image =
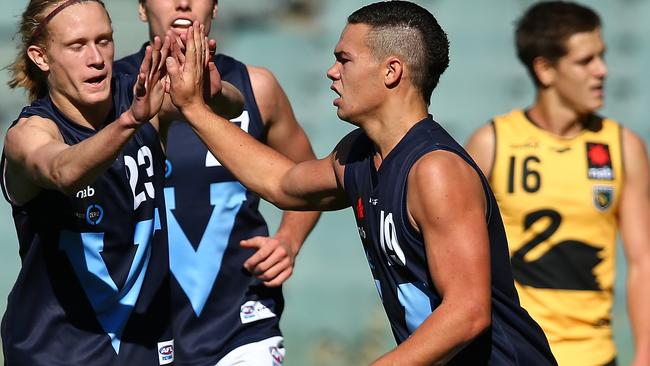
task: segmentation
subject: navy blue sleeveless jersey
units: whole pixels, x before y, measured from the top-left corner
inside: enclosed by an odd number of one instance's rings
[[[187,123],[179,121],[171,124],[167,145],[167,174],[165,194],[172,279],[173,310],[176,363],[184,365],[213,365],[227,353],[239,346],[271,337],[280,335],[279,322],[284,305],[281,288],[268,288],[243,268],[243,262],[255,252],[240,247],[240,241],[256,236],[268,236],[267,226],[258,209],[259,197],[240,184],[213,156]],[[245,98],[245,111],[232,121],[258,140],[265,142],[265,129],[255,100],[246,66],[233,58],[218,54],[214,60],[223,80],[230,82],[242,92]],[[117,70],[135,73],[144,53],[140,52],[118,61],[115,66]]]
[[[489,234],[491,264],[492,326],[455,356],[449,364],[458,365],[551,365],[556,364],[542,330],[520,306],[510,267],[506,238],[498,207],[486,180],[468,154],[443,128],[429,117],[415,125],[396,146],[383,161],[379,170],[375,170],[373,144],[360,129],[355,132],[353,147],[346,162],[344,177],[345,189],[354,210],[359,232],[375,282],[391,325],[394,336],[398,344],[406,340],[442,301],[429,275],[423,237],[410,225],[406,206],[407,180],[410,169],[417,160],[431,151],[444,150],[457,154],[476,170],[481,178],[488,204],[487,222]]]
[[[171,339],[167,240],[160,229],[165,226],[163,193],[164,175],[164,156],[157,131],[149,124],[144,124],[124,147],[113,164],[93,182],[72,195],[45,189],[26,204],[12,207],[20,248],[22,267],[8,299],[8,304],[2,323],[2,339],[6,365],[165,365],[171,361],[169,343]],[[66,144],[73,145],[93,136],[97,131],[72,122],[59,111],[48,96],[23,109],[19,118],[38,116],[51,120],[57,125]],[[115,119],[131,105],[133,83],[126,77],[113,77],[113,109],[107,119],[107,124]],[[11,202],[3,184],[4,196]]]

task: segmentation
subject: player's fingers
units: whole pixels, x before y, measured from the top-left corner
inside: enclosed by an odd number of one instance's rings
[[[141,64],[138,76],[135,87],[135,97],[141,97],[146,95],[147,80],[151,66],[152,50],[149,44],[145,49],[145,55]]]
[[[204,49],[203,45],[204,33],[204,25],[200,23],[194,33],[194,39],[196,50],[196,64],[195,72],[198,79],[203,69],[204,65]]]
[[[276,287],[281,285],[292,275],[293,271],[293,267],[288,267],[279,274],[274,278],[271,280],[263,282],[265,286],[270,287]]]
[[[259,264],[266,260],[272,252],[271,248],[261,245],[257,241],[253,240],[249,240],[241,242],[247,242],[251,246],[243,245],[241,246],[246,247],[257,249],[254,254],[249,257],[244,263],[244,268],[246,268],[249,272],[253,273],[256,269]]]
[[[199,23],[195,21],[194,24],[187,29],[187,41],[185,44],[185,58],[184,71],[193,74],[196,66],[196,52],[195,43],[193,42],[194,26]]]
[[[171,54],[179,63],[179,65],[184,65],[185,63],[184,46],[182,42],[178,36],[174,36],[174,42],[173,40],[171,50]]]
[[[166,61],[166,65],[167,71],[169,78],[169,83],[168,88],[170,92],[176,83],[181,83],[180,68],[178,62],[174,57],[167,57]]]
[[[170,54],[171,38],[167,35],[165,35],[164,40],[162,47],[160,51],[161,55],[160,56],[160,61],[158,69],[160,72],[162,69],[162,75],[166,74],[164,68],[167,56]]]
[[[203,53],[203,58],[204,64],[203,62],[204,67],[206,67],[208,62],[211,60],[210,56],[210,50],[207,36],[204,36],[202,39]]]
[[[156,36],[155,36],[152,43],[151,42],[152,50],[152,64],[150,72],[150,76],[152,76],[157,70],[159,65],[160,59],[160,51],[162,47],[162,43],[160,37]]]
[[[279,251],[275,250],[270,253],[261,261],[252,267],[251,273],[256,276],[260,276],[266,273],[272,268],[277,265],[282,263],[287,257]]]
[[[260,236],[256,236],[245,240],[240,240],[240,245],[244,248],[248,248],[257,249],[263,246],[265,242],[265,237]]]

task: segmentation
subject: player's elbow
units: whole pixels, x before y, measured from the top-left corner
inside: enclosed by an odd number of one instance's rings
[[[491,311],[490,302],[488,302],[483,304],[475,303],[467,307],[463,315],[465,332],[463,332],[466,338],[464,342],[470,342],[488,329],[491,325]]]
[[[77,192],[83,187],[85,183],[83,175],[77,173],[72,169],[67,169],[63,167],[59,167],[55,163],[54,166],[50,171],[50,178],[52,183],[56,189],[62,192],[67,195],[73,195]]]

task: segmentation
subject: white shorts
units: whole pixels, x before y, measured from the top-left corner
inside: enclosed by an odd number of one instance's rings
[[[215,366],[282,366],[285,354],[285,349],[283,343],[283,337],[276,336],[256,342],[243,345],[231,351],[218,362]]]

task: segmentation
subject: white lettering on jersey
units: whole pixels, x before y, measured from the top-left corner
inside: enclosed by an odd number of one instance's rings
[[[249,129],[250,119],[248,111],[244,110],[240,116],[231,120],[231,122],[240,124],[240,128],[247,133]],[[208,150],[206,155],[205,166],[208,167],[217,167],[222,165],[210,151]]]
[[[87,187],[81,190],[76,193],[76,198],[85,198],[94,196],[95,192],[94,188],[90,187],[92,186],[87,186]]]
[[[152,177],[154,173],[152,151],[146,146],[142,146],[138,151],[137,156],[137,160],[130,156],[126,155],[124,157],[125,165],[127,169],[127,173],[134,200],[134,211],[139,207],[141,203],[147,199],[147,195],[151,199],[155,198],[155,191],[152,182],[148,181],[144,183],[145,190],[137,193],[136,190],[139,177],[139,166],[148,165],[145,169],[148,178]]]
[[[380,223],[380,244],[383,251],[389,260],[389,265],[398,264],[396,265],[405,266],[406,264],[405,256],[398,242],[395,226],[392,213],[385,214],[383,210],[381,210]]]

